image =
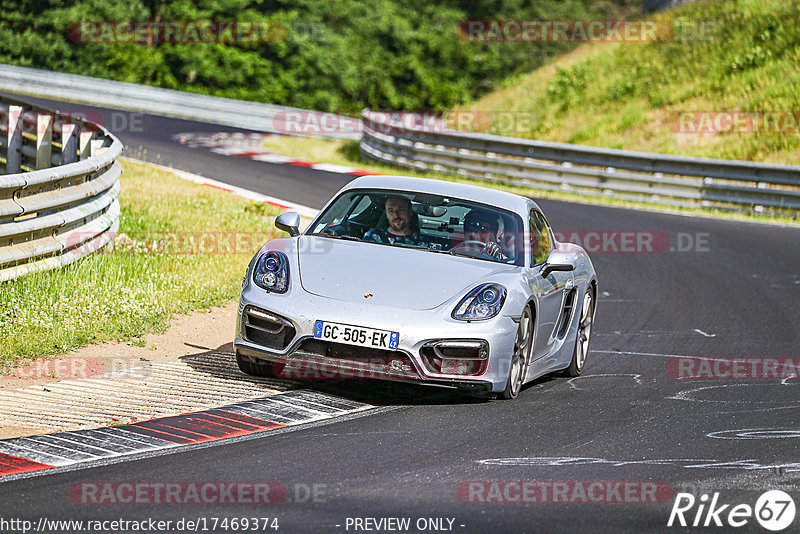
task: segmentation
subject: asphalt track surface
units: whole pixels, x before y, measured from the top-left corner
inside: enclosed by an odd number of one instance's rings
[[[670,241],[655,252],[615,252],[610,240],[605,250],[590,252],[599,277],[600,295],[590,354],[582,378],[545,377],[526,387],[515,401],[475,401],[447,391],[402,385],[347,382],[310,384],[320,389],[382,406],[362,414],[207,446],[193,446],[157,456],[0,482],[0,517],[30,519],[154,519],[262,517],[278,518],[281,532],[387,532],[354,528],[354,518],[410,518],[413,533],[420,518],[450,518],[453,532],[651,532],[682,530],[666,526],[677,492],[691,492],[699,501],[684,517],[692,524],[701,495],[719,493],[718,504],[754,504],[765,490],[784,489],[800,508],[800,381],[789,379],[675,379],[676,356],[729,360],[737,358],[800,358],[800,229],[541,200],[541,204],[555,230],[565,232],[651,232]],[[149,116],[141,132],[117,131],[130,155],[317,208],[351,176],[234,158],[179,146],[170,136],[187,131],[231,131],[224,127]],[[287,500],[273,505],[75,504],[68,493],[74,483],[99,482],[276,481],[288,488]],[[634,503],[635,497],[605,493],[612,502],[583,502],[580,493],[569,493],[557,502],[495,502],[519,500],[513,485],[505,498],[486,485],[470,494],[462,491],[468,481],[566,482],[586,488],[590,482],[657,482],[670,491],[656,502]],[[736,532],[768,532],[752,517]],[[317,483],[323,494],[304,500],[305,488]],[[684,529],[722,532],[733,530],[726,526]],[[784,532],[797,532],[800,521],[797,517]],[[718,517],[726,522],[730,506]]]

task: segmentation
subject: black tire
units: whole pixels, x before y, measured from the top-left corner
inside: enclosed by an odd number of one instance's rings
[[[589,286],[582,302],[577,334],[575,346],[573,350],[573,355],[570,364],[563,372],[564,376],[575,377],[580,376],[585,364],[589,349],[589,345],[593,323],[595,301],[593,289]]]
[[[533,316],[530,306],[526,306],[521,316],[510,364],[508,377],[505,388],[500,394],[500,398],[509,400],[517,397],[522,387],[527,370],[533,338],[533,329],[534,327]]]
[[[251,360],[243,356],[236,352],[236,359],[239,369],[244,373],[253,376],[258,377],[277,378],[280,370],[276,366],[274,362],[263,360]]]

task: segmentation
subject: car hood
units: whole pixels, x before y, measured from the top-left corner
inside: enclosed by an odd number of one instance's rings
[[[432,309],[500,273],[516,269],[514,267],[482,260],[447,255],[421,250],[311,236],[300,236],[298,243],[298,260],[301,284],[305,291],[316,295],[344,301],[411,309]],[[373,295],[366,299],[365,294]]]

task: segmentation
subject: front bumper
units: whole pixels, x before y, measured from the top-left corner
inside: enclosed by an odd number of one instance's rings
[[[309,294],[296,284],[285,294],[270,293],[248,283],[242,293],[237,316],[237,328],[234,346],[238,354],[249,359],[268,360],[283,365],[283,374],[286,378],[353,379],[379,379],[450,387],[479,394],[500,391],[505,387],[517,326],[513,317],[501,314],[491,320],[470,322],[454,320],[450,315],[452,306],[448,303],[431,310],[402,309],[365,303],[344,302]],[[365,349],[361,347],[320,341],[313,337],[316,319],[399,332],[400,339],[396,350]],[[269,328],[272,323],[257,323],[275,332],[264,337],[247,325],[253,311],[260,317],[266,316],[285,324],[285,329]],[[473,357],[467,349],[459,351],[458,345],[483,348],[482,353],[489,352],[484,361]],[[445,365],[432,364],[431,356],[443,356],[449,357]],[[453,349],[441,344],[442,350],[432,350],[432,344],[441,341],[452,342]]]

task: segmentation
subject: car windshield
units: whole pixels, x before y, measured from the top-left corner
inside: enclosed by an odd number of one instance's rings
[[[306,234],[361,241],[385,246],[408,247],[496,262],[519,265],[524,264],[522,219],[513,212],[468,200],[426,193],[379,190],[350,190],[339,196],[310,226]]]

